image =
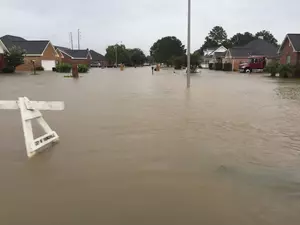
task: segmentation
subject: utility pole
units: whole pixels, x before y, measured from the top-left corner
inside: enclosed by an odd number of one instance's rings
[[[71,48],[73,51],[73,39],[72,32],[70,32],[69,35],[70,36],[69,39],[70,37]]]
[[[191,62],[191,53],[190,55],[191,47],[191,0],[188,0],[188,26],[187,49],[187,88],[190,88],[190,78],[191,68],[190,70]]]
[[[78,29],[78,50],[80,50],[80,29]]]
[[[122,45],[122,42],[118,42],[117,44],[116,42],[115,48],[116,62],[116,67],[118,67],[118,52],[117,47],[118,49],[118,44],[121,43]]]
[[[116,68],[118,64],[117,62],[118,60],[117,53],[117,49],[118,45],[116,43],[115,48],[115,58]]]

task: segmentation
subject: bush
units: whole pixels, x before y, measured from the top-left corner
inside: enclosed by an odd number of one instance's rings
[[[62,73],[67,73],[71,72],[72,66],[69,64],[63,63],[59,63],[61,64],[57,64],[56,67],[56,71]]]
[[[224,71],[232,71],[232,64],[230,63],[224,63],[223,68]]]
[[[221,63],[214,63],[214,69],[217,70],[222,70],[223,68],[223,64]]]
[[[292,67],[288,64],[281,64],[278,68],[278,70],[280,77],[287,78],[292,72]]]
[[[78,72],[81,73],[87,73],[89,71],[89,67],[88,66],[83,64],[79,64],[78,67]]]
[[[275,77],[277,72],[278,72],[279,67],[279,63],[277,62],[273,62],[269,63],[264,69],[264,72],[270,73],[272,77]]]
[[[14,73],[15,72],[15,68],[11,67],[5,67],[7,68],[3,68],[2,71],[4,73]]]
[[[35,68],[37,72],[38,71],[44,71],[44,68],[41,66],[39,66]]]
[[[293,76],[298,77],[300,77],[300,65],[294,65],[296,66],[292,67],[292,70]]]

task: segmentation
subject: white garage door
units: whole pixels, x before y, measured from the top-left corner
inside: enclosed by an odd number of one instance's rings
[[[52,71],[52,68],[55,67],[55,60],[42,60],[42,67],[43,67],[45,71]]]

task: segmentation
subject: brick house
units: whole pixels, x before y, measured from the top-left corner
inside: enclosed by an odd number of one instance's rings
[[[61,62],[73,65],[74,64],[83,64],[89,66],[90,66],[92,59],[89,49],[81,50],[73,50],[68,48],[57,46],[56,45],[56,49],[61,55]]]
[[[101,54],[93,50],[90,50],[90,53],[92,57],[92,62],[93,64],[98,63],[99,63],[101,67],[106,67],[108,64],[108,62],[106,58]]]
[[[280,55],[280,64],[287,64],[296,65],[300,63],[300,34],[287,34],[280,47],[278,51],[278,52]]]
[[[262,56],[266,58],[267,59],[267,63],[272,60],[277,59],[278,57],[277,51],[278,51],[277,47],[261,38],[260,38],[250,42],[246,45],[242,47],[234,47],[227,50],[225,57],[223,61],[225,63],[231,63],[234,71],[239,70],[239,64],[243,62],[247,62],[249,57],[254,55],[257,56]]]
[[[24,64],[16,67],[16,71],[31,71],[33,68],[32,61],[34,61],[36,67],[42,66],[46,71],[50,71],[56,66],[56,62],[59,57],[56,52],[54,47],[49,40],[27,40],[23,38],[9,35],[6,35],[0,38],[1,41],[4,45],[6,50],[9,51],[10,48],[14,46],[18,47],[22,49],[26,52],[24,59]]]

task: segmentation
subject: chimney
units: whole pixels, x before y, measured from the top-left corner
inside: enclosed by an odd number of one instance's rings
[[[258,36],[258,39],[264,40],[264,37],[262,36]]]

